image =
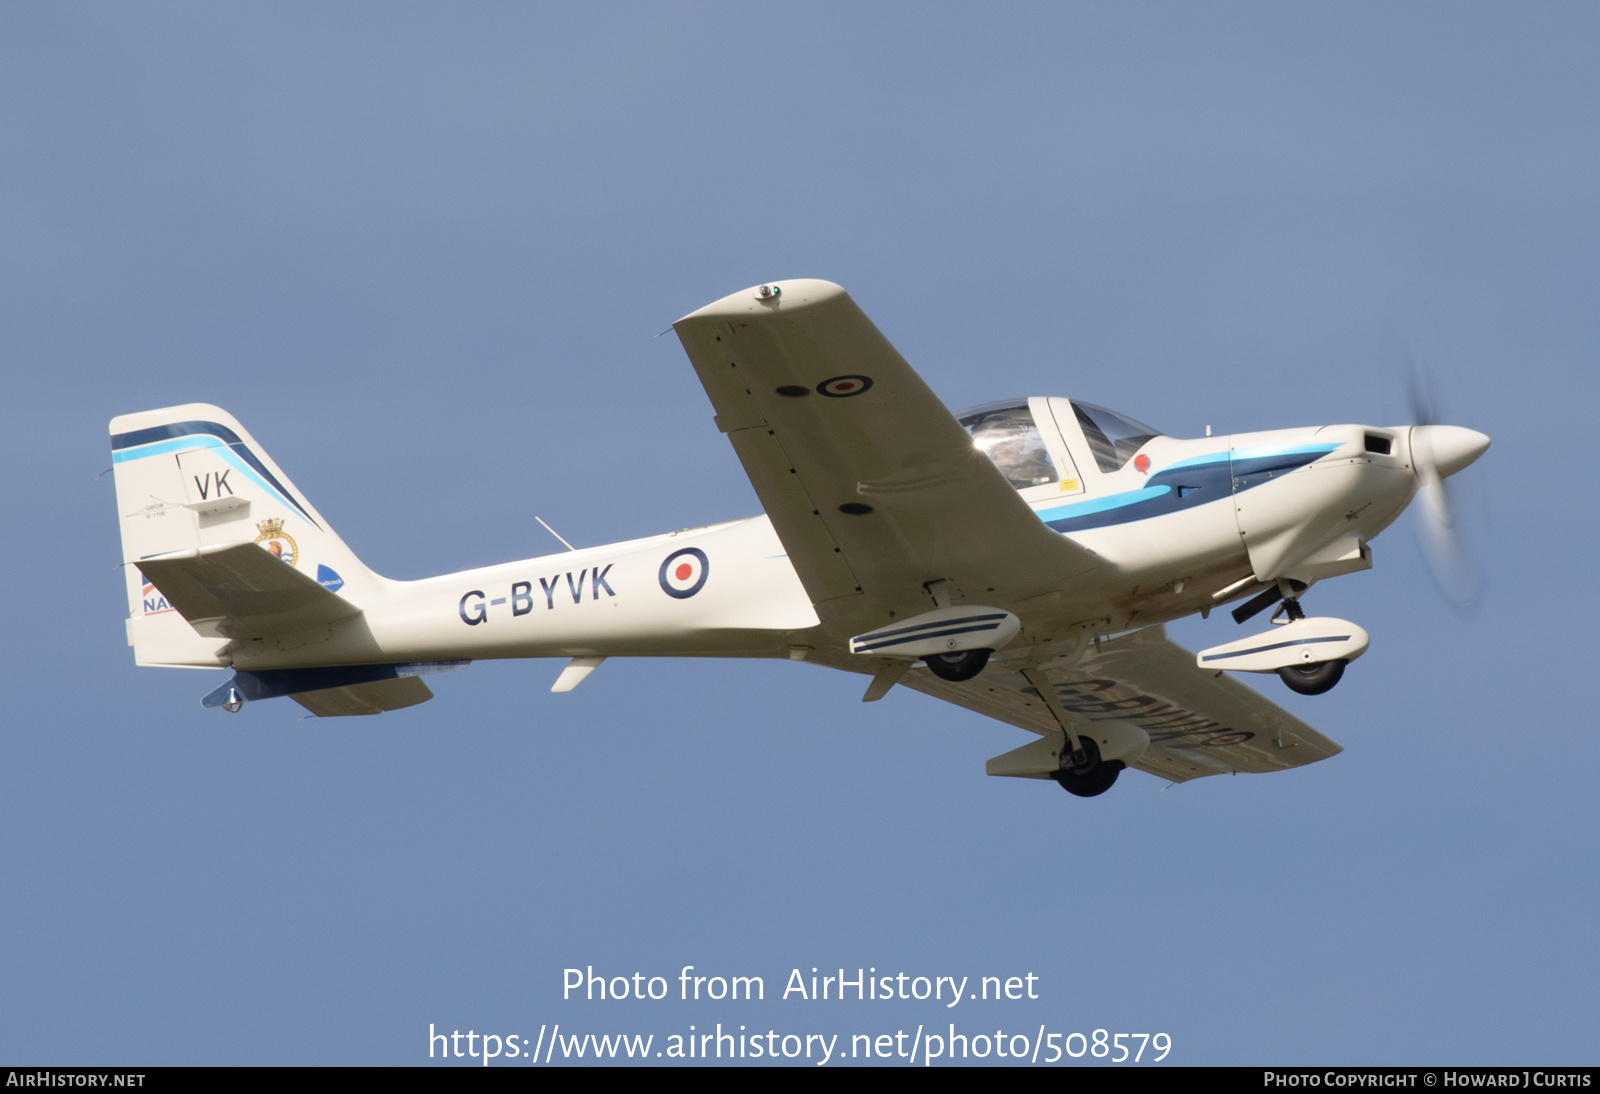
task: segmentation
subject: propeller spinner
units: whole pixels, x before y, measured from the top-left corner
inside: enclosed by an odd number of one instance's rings
[[[1481,591],[1482,579],[1457,525],[1447,480],[1477,460],[1492,444],[1488,435],[1463,427],[1437,424],[1432,403],[1414,378],[1410,391],[1413,423],[1409,439],[1413,466],[1418,482],[1418,513],[1417,534],[1426,560],[1442,593],[1457,607],[1469,606]]]

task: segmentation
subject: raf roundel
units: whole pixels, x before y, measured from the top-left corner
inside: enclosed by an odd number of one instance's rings
[[[816,389],[821,395],[838,398],[860,395],[872,387],[873,381],[870,377],[862,375],[843,375],[826,380],[818,384]]]
[[[698,548],[683,548],[669,555],[661,565],[658,576],[661,589],[673,598],[682,599],[694,596],[702,589],[707,580],[709,565],[706,554]]]

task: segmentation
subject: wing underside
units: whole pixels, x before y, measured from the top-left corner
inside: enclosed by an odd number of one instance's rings
[[[1238,680],[1197,667],[1193,654],[1167,639],[1159,626],[1109,640],[1072,662],[1040,665],[1076,733],[1096,734],[1107,727],[1134,728],[1149,738],[1149,745],[1131,766],[1176,783],[1213,774],[1262,773],[1301,766],[1339,754],[1342,747]],[[1023,673],[999,661],[975,679],[962,683],[949,683],[917,669],[904,679],[907,686],[1045,736],[1059,733],[1055,719]],[[991,761],[992,773],[1048,777],[1044,771],[1005,770]]]

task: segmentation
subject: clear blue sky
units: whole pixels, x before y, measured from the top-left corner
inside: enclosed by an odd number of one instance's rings
[[[972,1028],[1167,1031],[1180,1063],[1594,1063],[1597,1018],[1593,447],[1600,261],[1600,15],[1592,5],[520,5],[55,3],[0,10],[0,338],[9,616],[0,758],[0,1063],[425,1063],[427,1025],[534,1036],[540,1024],[664,1035],[723,1022],[788,1032],[883,1032],[952,1020]],[[229,716],[197,705],[221,674],[135,669],[127,646],[105,422],[114,414],[196,400],[229,407],[375,570],[404,579],[551,551],[535,513],[583,545],[748,515],[760,509],[675,339],[651,337],[700,304],[758,281],[798,275],[842,282],[951,407],[1020,394],[1081,395],[1183,435],[1330,422],[1401,422],[1408,359],[1432,369],[1448,420],[1489,432],[1495,447],[1461,479],[1464,516],[1491,582],[1478,614],[1461,619],[1435,596],[1406,521],[1375,542],[1376,569],[1317,588],[1315,608],[1365,625],[1373,647],[1333,693],[1312,700],[1260,685],[1347,748],[1334,760],[1287,774],[1164,784],[1134,772],[1096,801],[982,772],[1026,734],[903,690],[863,706],[860,679],[792,663],[609,662],[572,695],[549,695],[557,662],[482,663],[437,681],[433,703],[373,719],[307,720],[285,699]],[[1042,998],[951,1013],[927,1004],[816,1006],[772,1000],[792,967],[1037,977]],[[563,967],[673,976],[683,967],[766,977],[769,1001],[755,1006],[561,1002]],[[1229,620],[1173,628],[1191,646],[1232,639]]]

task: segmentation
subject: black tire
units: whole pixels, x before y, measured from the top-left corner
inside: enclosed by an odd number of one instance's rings
[[[1287,666],[1279,669],[1278,674],[1289,688],[1302,695],[1318,695],[1331,690],[1342,678],[1347,662],[1342,659],[1299,666]]]
[[[955,682],[968,680],[978,675],[986,665],[993,651],[989,649],[977,649],[957,653],[932,655],[924,658],[924,662],[933,674],[944,680]]]
[[[1125,764],[1121,760],[1102,761],[1098,745],[1091,737],[1081,736],[1079,740],[1085,754],[1085,763],[1068,768],[1064,767],[1052,774],[1060,786],[1069,793],[1081,797],[1093,797],[1104,793],[1113,785]]]

